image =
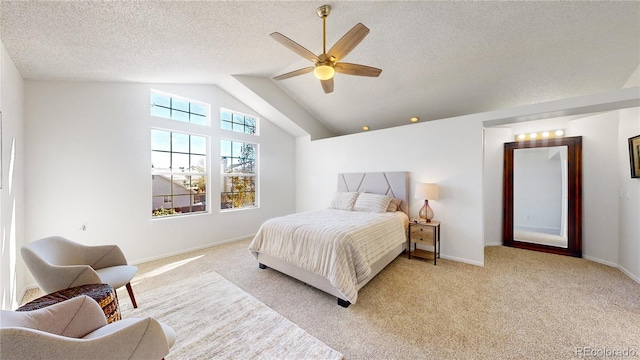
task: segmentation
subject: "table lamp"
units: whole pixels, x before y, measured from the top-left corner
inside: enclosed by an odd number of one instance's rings
[[[419,217],[427,222],[431,222],[434,216],[434,212],[430,207],[428,202],[430,198],[432,200],[437,200],[439,197],[437,184],[429,183],[421,183],[416,185],[415,190],[415,199],[424,199],[424,204],[419,212]]]

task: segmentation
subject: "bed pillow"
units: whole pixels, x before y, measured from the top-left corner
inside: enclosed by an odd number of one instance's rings
[[[336,192],[334,195],[332,200],[329,206],[332,209],[336,209],[352,211],[355,203],[358,196],[358,192]]]
[[[390,212],[401,211],[400,206],[402,201],[403,200],[399,199],[392,198],[386,210],[388,212]]]
[[[382,213],[386,212],[390,202],[391,202],[392,198],[388,196],[384,195],[368,193],[360,193],[356,199],[353,209],[354,211],[365,212],[369,212]]]

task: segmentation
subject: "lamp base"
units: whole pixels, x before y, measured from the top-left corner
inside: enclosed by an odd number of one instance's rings
[[[433,210],[430,207],[426,198],[425,202],[422,208],[420,209],[419,214],[420,219],[426,220],[424,221],[426,222],[431,222],[434,216]]]

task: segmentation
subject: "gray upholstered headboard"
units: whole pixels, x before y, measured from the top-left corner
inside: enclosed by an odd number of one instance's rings
[[[394,198],[401,199],[400,209],[408,215],[409,207],[409,172],[373,172],[371,173],[342,173],[338,174],[338,178],[337,191],[344,192],[352,192],[359,191],[387,195]]]

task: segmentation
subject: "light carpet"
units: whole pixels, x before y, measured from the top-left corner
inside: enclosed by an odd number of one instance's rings
[[[136,293],[139,306],[136,310],[128,306],[122,309],[123,318],[150,316],[171,326],[177,332],[177,341],[166,359],[341,359],[342,355],[230,282],[214,271],[210,271],[181,281],[168,282],[164,285],[148,291]]]

